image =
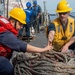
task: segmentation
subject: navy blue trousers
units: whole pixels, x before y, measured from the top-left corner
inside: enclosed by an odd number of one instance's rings
[[[7,58],[6,58],[2,56],[0,56],[0,75],[14,75],[14,69],[12,65]]]

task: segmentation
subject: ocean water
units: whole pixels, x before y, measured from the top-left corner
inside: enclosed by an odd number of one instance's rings
[[[50,14],[50,19],[51,21],[55,19],[56,17],[57,19],[57,15],[55,14]]]
[[[69,13],[71,14],[69,15],[75,19],[75,12],[71,12],[73,13]]]

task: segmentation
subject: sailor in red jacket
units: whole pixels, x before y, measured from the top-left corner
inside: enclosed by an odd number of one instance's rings
[[[9,60],[11,58],[12,54],[13,51],[22,52],[42,52],[47,51],[52,49],[52,46],[46,46],[45,48],[41,48],[33,46],[30,45],[25,42],[21,41],[22,40],[17,39],[16,35],[18,34],[18,30],[22,27],[22,24],[26,24],[25,19],[26,21],[26,15],[24,11],[22,9],[18,8],[16,8],[12,9],[9,13],[10,17],[8,21],[6,18],[5,18],[1,16],[0,17],[0,75],[13,75],[14,71],[14,69]]]
[[[15,29],[7,19],[1,16],[0,17],[0,34],[1,34],[6,35],[2,33],[7,32],[9,31],[11,32],[16,36],[18,33],[16,29]],[[4,41],[2,45],[0,42],[0,56],[3,56],[9,59],[10,59],[11,55],[12,57],[12,52],[10,48],[8,46],[4,45]],[[4,37],[2,35],[0,36]],[[11,41],[10,39],[9,41]],[[6,36],[6,38],[7,38],[7,37]],[[3,38],[2,37],[2,39],[3,39]]]

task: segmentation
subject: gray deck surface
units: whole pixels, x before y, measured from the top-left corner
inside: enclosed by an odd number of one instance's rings
[[[37,33],[36,36],[35,40],[34,40],[28,43],[34,46],[43,47],[47,45],[47,40],[46,35],[44,31],[40,31],[40,33]]]

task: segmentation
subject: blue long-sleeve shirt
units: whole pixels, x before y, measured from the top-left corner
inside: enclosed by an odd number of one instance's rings
[[[18,39],[17,38],[14,34],[9,31],[4,31],[6,32],[0,33],[0,44],[2,44],[10,48],[11,50],[21,52],[26,52],[27,47],[27,43],[22,41]]]

